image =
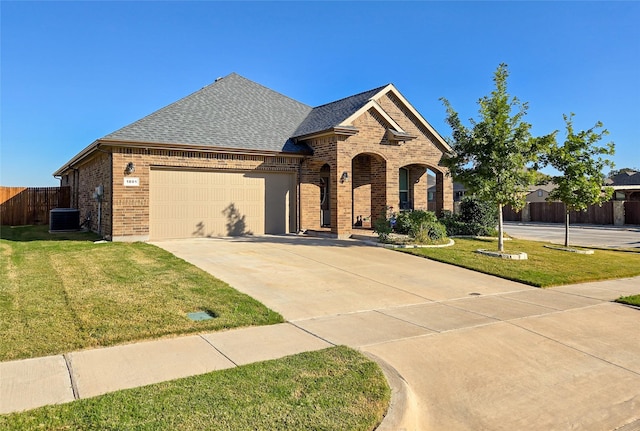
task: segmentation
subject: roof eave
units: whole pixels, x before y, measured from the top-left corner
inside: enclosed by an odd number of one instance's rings
[[[59,177],[69,170],[77,166],[94,152],[97,151],[100,145],[111,146],[117,146],[133,148],[168,150],[211,152],[221,152],[235,154],[257,155],[272,156],[286,155],[287,157],[302,158],[308,155],[309,151],[302,150],[298,152],[289,152],[265,150],[257,150],[207,146],[203,145],[182,144],[176,143],[163,143],[139,141],[133,141],[110,139],[103,138],[95,141],[76,155],[68,162],[53,173],[53,177]]]
[[[53,177],[62,176],[66,172],[71,169],[81,161],[97,150],[99,144],[99,140],[97,140],[82,150],[68,162],[53,173]]]
[[[633,190],[640,189],[640,184],[635,184],[637,185],[624,185],[610,186],[606,185],[601,188],[609,188],[615,190],[613,191],[624,190]]]
[[[210,153],[213,152],[220,152],[236,154],[261,155],[273,156],[276,155],[285,155],[295,157],[305,157],[305,151],[295,152],[286,152],[274,150],[263,150],[245,149],[204,145],[199,145],[179,143],[165,143],[129,140],[105,139],[100,139],[99,142],[106,145],[117,146],[123,146],[135,148],[166,150],[195,151]]]
[[[360,130],[352,126],[337,126],[331,128],[302,135],[296,136],[292,138],[297,142],[330,135],[351,136],[356,135]]]

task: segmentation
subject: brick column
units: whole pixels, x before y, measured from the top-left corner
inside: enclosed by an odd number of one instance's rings
[[[320,190],[319,167],[315,166],[311,166],[308,162],[303,162],[300,175],[300,224],[299,228],[302,230],[311,229],[316,229],[320,228]]]
[[[371,178],[372,182],[371,187],[371,222],[373,223],[384,214],[386,214],[387,196],[387,180],[386,163],[382,158],[376,157],[372,157],[371,164]]]
[[[427,191],[428,187],[426,169],[421,166],[414,166],[409,169],[409,179],[411,191],[411,199],[413,203],[413,209],[428,210],[427,195]]]
[[[612,201],[613,205],[613,219],[614,225],[619,226],[621,226],[625,224],[625,216],[624,201]]]
[[[352,209],[352,180],[353,178],[351,157],[338,157],[336,168],[331,170],[331,190],[332,204],[331,208],[332,228],[332,232],[337,234],[338,238],[349,238],[351,234],[353,222]],[[346,171],[347,177],[345,180],[340,180]]]
[[[524,207],[522,208],[521,213],[521,222],[529,222],[531,221],[530,208],[529,202],[526,202]]]
[[[386,205],[392,207],[394,212],[398,212],[400,208],[399,195],[399,166],[393,165],[387,161],[386,168]]]
[[[451,177],[442,172],[436,171],[436,213],[439,217],[443,210],[453,211],[453,181]]]

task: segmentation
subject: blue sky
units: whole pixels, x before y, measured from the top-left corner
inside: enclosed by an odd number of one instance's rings
[[[615,167],[640,167],[640,2],[623,1],[591,2],[462,2],[364,2],[23,2],[1,1],[1,119],[0,186],[58,186],[51,174],[91,142],[213,82],[216,78],[234,72],[309,105],[316,106],[392,82],[443,136],[451,135],[439,97],[446,97],[464,119],[477,116],[477,99],[491,92],[493,72],[502,61],[510,66],[509,92],[529,104],[528,120],[537,136],[565,128],[561,114],[575,112],[574,125],[584,130],[600,120],[611,133],[606,140],[616,144]]]

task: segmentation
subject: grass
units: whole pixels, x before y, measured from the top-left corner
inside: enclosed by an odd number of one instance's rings
[[[632,305],[640,307],[640,294],[636,295],[622,297],[616,300],[616,302]]]
[[[159,248],[145,243],[94,243],[95,235],[86,233],[48,234],[46,226],[11,228],[2,225],[0,235],[0,361],[56,354],[83,349],[171,335],[218,330],[237,327],[278,323],[283,321],[282,317],[255,300],[205,272]],[[206,311],[215,315],[214,319],[194,322],[187,318],[187,312]]]
[[[371,431],[380,423],[389,404],[390,390],[378,366],[356,351],[345,347],[336,347],[320,351],[305,353],[284,358],[138,388],[116,392],[93,398],[79,400],[71,403],[40,408],[26,412],[0,416],[0,429],[23,430],[41,429],[54,430],[257,430],[346,430]]]
[[[399,251],[466,268],[538,287],[544,287],[608,279],[631,277],[640,275],[640,253],[626,253],[609,250],[598,250],[592,255],[586,255],[545,248],[546,243],[514,239],[505,243],[505,250],[528,253],[528,260],[521,261],[501,259],[482,255],[475,252],[479,248],[498,250],[496,241],[460,238],[455,238],[455,246],[443,248],[400,249]]]

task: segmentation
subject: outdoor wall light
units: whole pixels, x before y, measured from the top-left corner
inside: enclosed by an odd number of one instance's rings
[[[124,172],[127,176],[135,171],[135,166],[133,162],[129,162],[126,166]]]
[[[349,176],[347,171],[344,171],[341,176],[340,178],[340,182],[343,183],[348,180]]]

